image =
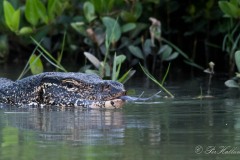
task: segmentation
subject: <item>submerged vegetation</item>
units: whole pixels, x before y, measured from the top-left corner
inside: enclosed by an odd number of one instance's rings
[[[235,54],[239,49],[239,43],[240,35],[237,31],[239,30],[240,4],[239,0],[219,1],[212,0],[202,1],[190,1],[183,4],[175,0],[146,0],[142,1],[136,0],[130,1],[126,0],[107,0],[103,1],[95,0],[47,0],[29,0],[23,1],[3,0],[0,5],[0,21],[1,25],[0,30],[0,63],[28,63],[20,77],[23,76],[29,69],[34,74],[42,72],[51,64],[56,70],[66,71],[70,71],[67,66],[74,64],[76,71],[96,73],[103,78],[117,80],[124,83],[137,71],[141,68],[147,71],[148,75],[164,72],[169,69],[167,64],[172,64],[171,72],[177,72],[173,67],[178,67],[184,72],[189,71],[191,67],[203,70],[202,66],[206,66],[209,61],[213,61],[217,64],[221,64],[216,70],[220,72],[224,72],[228,71],[232,75],[235,70],[235,63],[237,61]],[[139,63],[144,65],[139,67]]]

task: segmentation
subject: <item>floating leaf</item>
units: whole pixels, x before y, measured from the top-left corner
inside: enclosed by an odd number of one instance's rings
[[[132,45],[131,45],[129,46],[128,47],[129,51],[135,56],[141,59],[144,59],[143,54],[140,48]]]
[[[103,24],[104,24],[106,28],[106,32],[107,38],[110,42],[114,43],[118,41],[120,39],[121,35],[121,29],[119,24],[115,19],[108,17],[104,17],[102,18]]]
[[[40,57],[35,54],[32,54],[29,60],[30,68],[30,69],[33,75],[34,73],[34,75],[37,74],[42,73],[43,71],[43,65],[41,60]]]

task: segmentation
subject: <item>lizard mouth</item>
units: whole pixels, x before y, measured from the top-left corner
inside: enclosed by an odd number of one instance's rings
[[[122,108],[125,103],[125,100],[121,99],[122,96],[126,95],[126,91],[121,91],[123,92],[120,92],[114,95],[112,95],[110,99],[107,99],[102,101],[98,101],[91,103],[92,104],[88,107],[93,108],[100,108],[111,109]]]

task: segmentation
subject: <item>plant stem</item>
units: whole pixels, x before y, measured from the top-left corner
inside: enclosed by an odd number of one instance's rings
[[[153,77],[154,76],[150,74],[146,68],[144,68],[140,63],[140,66],[144,73],[154,82],[158,85],[159,85],[160,88],[164,90],[164,92],[168,94],[171,98],[175,98],[174,97],[170,92],[171,91],[169,91],[160,83]]]

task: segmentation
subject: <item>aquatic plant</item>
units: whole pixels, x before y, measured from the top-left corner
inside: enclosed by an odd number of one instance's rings
[[[232,73],[234,72],[235,62],[234,55],[236,52],[236,51],[240,49],[239,45],[240,43],[240,33],[238,32],[240,28],[240,24],[239,20],[240,16],[240,4],[238,0],[231,0],[229,1],[219,1],[218,3],[221,10],[225,15],[223,16],[226,17],[228,20],[228,25],[227,23],[228,30],[224,37],[222,46],[222,50],[227,52],[229,56],[229,62],[228,62],[230,67],[229,72]]]
[[[235,52],[235,56],[234,56],[236,67],[237,65],[238,73],[237,71],[235,77],[233,77],[233,78],[226,81],[225,80],[225,84],[227,87],[234,88],[240,88],[240,50],[239,50]]]
[[[42,45],[33,38],[31,36],[32,41],[36,44],[36,48],[33,51],[30,57],[23,70],[18,78],[19,79],[21,79],[30,69],[32,74],[38,74],[43,72],[44,70],[43,63],[42,65],[41,57],[42,57],[46,60],[58,70],[58,69],[62,71],[67,72],[67,71],[61,64],[61,58],[62,58],[65,41],[65,35],[63,39],[62,47],[61,51],[57,59],[54,58]]]
[[[169,91],[165,88],[163,84],[164,84],[166,77],[168,74],[170,68],[170,64],[169,66],[164,76],[164,77],[160,83],[147,69],[140,64],[139,64],[142,70],[148,78],[149,78],[156,84],[169,96],[171,97],[169,98],[174,98],[174,95]]]

